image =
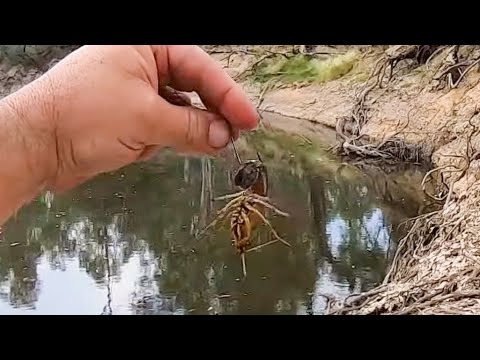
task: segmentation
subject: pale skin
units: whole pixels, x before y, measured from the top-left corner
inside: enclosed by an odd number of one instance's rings
[[[196,46],[118,46],[85,46],[72,53],[38,79],[0,101],[0,165],[0,224],[4,223],[20,208],[44,191],[62,192],[78,185],[101,173],[116,170],[134,162],[147,159],[163,148],[172,148],[179,152],[215,155],[228,145],[231,137],[238,138],[239,131],[254,129],[259,121],[257,111],[242,90],[214,60]],[[201,110],[188,106],[188,98],[171,91],[166,86],[179,91],[197,92],[208,110]]]

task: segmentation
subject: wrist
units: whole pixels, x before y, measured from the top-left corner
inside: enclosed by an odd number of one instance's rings
[[[56,169],[55,131],[53,126],[52,113],[49,104],[54,104],[49,99],[51,92],[47,91],[42,80],[36,80],[13,94],[0,100],[0,196],[2,200],[0,207],[0,224],[7,220],[17,210],[37,196],[48,184]]]

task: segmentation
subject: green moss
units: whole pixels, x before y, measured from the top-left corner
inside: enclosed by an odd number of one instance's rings
[[[340,78],[349,73],[354,67],[358,61],[358,55],[356,51],[351,51],[344,54],[320,58],[313,58],[302,55],[298,55],[288,58],[281,56],[267,60],[256,67],[253,77],[254,81],[265,82],[274,78],[286,83],[300,82],[323,83]]]

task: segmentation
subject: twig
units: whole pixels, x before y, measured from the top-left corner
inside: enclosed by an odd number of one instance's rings
[[[452,88],[456,88],[459,84],[463,78],[473,67],[479,63],[480,63],[480,58],[476,60],[463,72],[461,72],[459,77],[456,82],[452,85]]]
[[[396,313],[399,315],[405,315],[412,312],[412,311],[438,304],[443,301],[450,299],[458,299],[468,297],[480,297],[480,290],[473,290],[469,291],[457,291],[453,293],[447,294],[440,296],[436,299],[433,299],[429,301],[423,302],[405,309]],[[439,294],[435,294],[435,296]]]
[[[256,251],[264,247],[272,244],[278,242],[278,240],[276,239],[267,242],[263,244],[261,244],[247,250],[245,251],[247,252]]]
[[[265,55],[256,61],[246,69],[240,73],[236,76],[235,77],[235,81],[241,80],[240,79],[241,77],[248,72],[251,71],[262,62],[267,59],[273,57],[274,54],[268,54],[270,55]]]
[[[242,253],[241,256],[242,263],[242,267],[244,278],[247,276],[246,266],[245,253]]]
[[[435,50],[429,57],[426,61],[425,64],[425,65],[428,70],[429,66],[429,62],[441,51],[444,50],[447,46],[441,46]]]
[[[471,60],[466,60],[459,63],[454,64],[450,66],[446,69],[439,75],[434,77],[433,79],[435,80],[439,80],[446,75],[452,70],[458,67],[464,66],[468,64]]]
[[[271,79],[267,81],[263,87],[263,88],[259,96],[256,108],[260,108],[260,107],[264,100],[264,97],[266,93],[269,89],[270,84],[275,80],[275,78],[271,78]]]

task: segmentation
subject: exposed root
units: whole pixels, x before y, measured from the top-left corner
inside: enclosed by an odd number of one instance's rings
[[[472,59],[460,59],[459,53],[460,45],[456,45],[450,47],[445,58],[436,70],[433,77],[434,90],[441,90],[447,86],[449,90],[457,88],[465,76],[476,66],[480,63],[480,58]]]
[[[337,119],[336,129],[338,144],[333,149],[337,154],[351,158],[358,158],[390,164],[395,163],[403,163],[430,164],[431,150],[423,145],[408,144],[397,136],[408,126],[410,114],[405,126],[394,134],[389,136],[379,144],[373,144],[374,141],[364,134],[362,130],[368,122],[368,114],[369,108],[377,99],[367,101],[367,97],[374,88],[383,88],[387,77],[387,84],[391,82],[394,76],[394,71],[400,62],[409,60],[415,67],[430,62],[433,57],[438,55],[445,46],[421,45],[399,45],[389,47],[385,52],[383,57],[377,61],[364,87],[356,97],[350,116]],[[450,54],[443,64],[448,68],[436,69],[441,73],[433,78],[437,80],[445,78],[450,79],[451,88],[457,87],[468,71],[480,63],[480,59],[459,62],[458,52],[459,46],[452,46],[446,51]],[[386,75],[388,69],[390,74]]]
[[[394,70],[400,62],[407,60],[411,60],[414,65],[418,66],[426,63],[436,52],[439,46],[435,45],[396,45],[390,47],[385,51],[384,58],[379,60],[379,66],[378,71],[376,71],[378,87],[383,88],[383,82],[387,68],[391,69],[390,70],[388,78],[389,83],[393,78]]]
[[[407,121],[403,127],[387,137],[377,145],[371,143],[368,136],[361,134],[361,129],[367,123],[366,113],[364,106],[364,100],[357,103],[357,110],[354,109],[351,118],[344,118],[338,119],[336,128],[337,134],[343,140],[335,149],[338,154],[344,156],[351,158],[359,158],[372,161],[380,161],[383,163],[392,165],[400,163],[419,164],[429,164],[431,153],[430,149],[423,145],[411,144],[407,143],[402,139],[397,136],[408,127],[410,122],[410,113],[408,114]],[[350,122],[349,126],[345,125]]]
[[[468,122],[472,130],[467,135],[466,155],[449,155],[463,159],[463,164],[442,166],[427,173],[424,179],[423,185],[436,171],[443,175],[449,172],[448,185],[444,182],[447,191],[434,199],[445,200],[444,209],[419,216],[409,221],[410,225],[409,231],[399,242],[394,259],[382,284],[371,291],[350,297],[342,301],[335,300],[329,312],[331,314],[419,314],[432,313],[443,314],[480,313],[480,291],[477,290],[480,285],[480,245],[477,234],[480,230],[480,220],[478,216],[480,205],[477,200],[480,194],[480,182],[476,181],[465,189],[462,195],[454,194],[454,188],[457,183],[464,179],[472,162],[478,159],[479,152],[472,148],[471,137],[479,131],[473,124],[472,119],[479,112],[475,110]]]
[[[480,152],[473,149],[472,142],[472,137],[478,132],[478,128],[472,123],[473,118],[479,113],[480,109],[475,108],[472,116],[468,119],[468,123],[472,130],[467,134],[466,145],[466,153],[463,155],[453,155],[443,154],[443,156],[448,157],[460,158],[464,162],[463,166],[459,167],[453,164],[448,164],[432,169],[426,173],[422,181],[422,190],[431,198],[436,201],[442,201],[446,200],[446,205],[450,202],[453,192],[453,185],[463,177],[470,166],[471,162],[477,159],[480,154]],[[439,181],[442,187],[439,191],[438,195],[429,194],[426,190],[426,184],[431,180],[432,175],[437,172],[439,173]],[[445,174],[453,174],[458,172],[457,176],[452,178],[448,186],[445,182]]]
[[[405,143],[402,139],[394,138],[393,139],[389,139],[380,145],[374,145],[372,144],[359,142],[357,139],[356,143],[345,141],[342,145],[344,155],[352,157],[358,157],[366,159],[380,160],[387,163],[394,164],[401,162],[405,163],[420,164],[425,163],[428,159],[429,151],[420,145],[411,144]]]

